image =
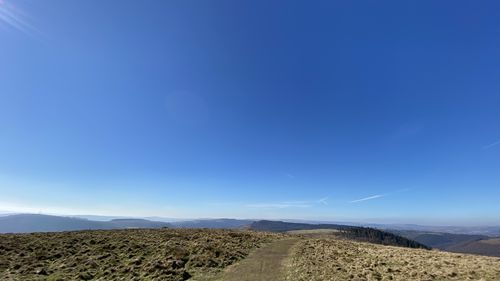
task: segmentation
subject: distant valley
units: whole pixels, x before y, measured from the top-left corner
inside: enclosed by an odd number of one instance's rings
[[[406,231],[392,231],[393,233],[421,243],[430,247],[446,251],[460,253],[466,253],[484,255],[500,257],[500,238],[491,237],[483,235],[457,234],[449,233],[430,232],[412,231],[414,230]]]

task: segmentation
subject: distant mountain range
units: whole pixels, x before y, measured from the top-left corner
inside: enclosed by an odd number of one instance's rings
[[[483,235],[493,237],[500,237],[500,226],[439,226],[411,224],[395,224],[369,223],[342,221],[314,220],[288,219],[277,219],[277,220],[286,222],[312,224],[332,224],[353,226],[370,227],[388,231],[407,230],[426,232],[448,233],[455,234]],[[262,219],[240,219],[218,218],[214,219],[210,218],[204,219],[195,218],[191,219],[156,217],[135,217],[138,219],[144,219],[150,221],[171,223],[173,227],[188,228],[240,228],[253,222],[261,220]],[[115,216],[85,215],[65,215],[64,217],[80,218],[93,221],[109,221],[115,219],[127,219],[131,217]],[[0,217],[4,216],[15,215],[5,211],[0,211]]]
[[[181,221],[175,222],[171,222],[172,225],[177,228],[214,228],[235,229],[246,228],[255,221],[253,220],[248,220],[226,219],[203,219],[199,220]]]
[[[137,228],[160,228],[164,227],[179,228],[209,228],[236,229],[247,228],[254,220],[223,219],[205,219],[168,222],[144,219],[115,217],[93,216],[87,216],[71,217],[36,214],[2,214],[0,217],[0,233],[17,233],[40,232],[74,231],[81,230],[114,229]]]
[[[16,215],[0,216],[0,233],[16,233],[39,232],[73,231],[78,230],[116,229],[139,228],[153,228],[172,227],[168,223],[145,220],[146,219],[115,219],[108,221],[94,221],[80,218],[33,214],[20,214]]]

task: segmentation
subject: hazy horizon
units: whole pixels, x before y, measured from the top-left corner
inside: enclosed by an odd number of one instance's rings
[[[148,219],[153,220],[157,219],[161,221],[179,221],[202,220],[232,219],[239,220],[254,220],[293,221],[311,223],[339,223],[369,225],[412,225],[427,226],[460,227],[496,227],[500,226],[494,218],[480,221],[472,219],[467,220],[463,218],[456,220],[451,219],[431,220],[427,218],[365,218],[329,217],[273,217],[237,217],[225,216],[203,217],[182,217],[155,215],[133,215],[119,214],[79,213],[54,213],[38,211],[34,212],[30,209],[25,210],[11,211],[0,210],[0,215],[12,215],[23,214],[44,215],[93,219],[107,221],[114,218]]]
[[[435,225],[500,225],[500,79],[500,18],[495,14],[498,4],[489,0],[479,5],[467,1],[371,2],[229,1],[63,1],[0,0],[0,210],[7,212],[132,216],[137,217],[294,219]]]

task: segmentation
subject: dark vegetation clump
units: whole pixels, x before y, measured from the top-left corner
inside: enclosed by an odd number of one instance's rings
[[[412,248],[432,249],[425,245],[410,239],[404,237],[380,230],[372,228],[362,227],[354,227],[348,226],[340,229],[340,234],[349,239],[379,244],[397,246]]]
[[[245,257],[252,249],[281,236],[275,234],[244,231],[187,229],[132,229],[128,230],[80,231],[70,232],[19,234],[0,234],[0,280],[149,280],[180,281],[189,279],[194,274],[206,272],[214,272]]]
[[[261,231],[284,232],[300,230],[330,229],[339,231],[337,235],[348,239],[386,245],[414,248],[430,249],[430,248],[422,244],[404,237],[377,229],[364,227],[352,226],[333,224],[318,224],[296,223],[292,223],[280,221],[269,221],[264,220],[255,222],[250,225],[250,229]]]

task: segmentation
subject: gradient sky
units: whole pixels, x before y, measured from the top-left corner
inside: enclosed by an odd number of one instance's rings
[[[44,213],[182,217],[286,218],[441,224],[500,224],[500,7],[497,1],[222,1],[132,1],[0,0],[0,210]]]

